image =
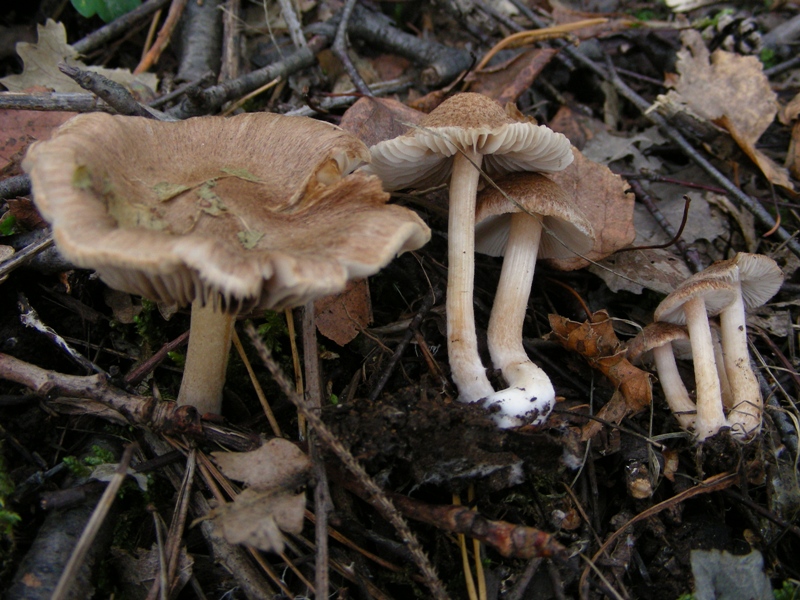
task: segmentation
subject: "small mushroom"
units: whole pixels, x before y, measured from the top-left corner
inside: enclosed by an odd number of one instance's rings
[[[689,430],[694,427],[696,418],[696,405],[691,399],[679,373],[672,343],[689,340],[689,336],[685,328],[671,323],[657,321],[647,326],[627,345],[627,356],[632,363],[647,362],[651,355],[655,363],[656,369],[668,406],[682,428]]]
[[[473,310],[474,272],[474,232],[476,199],[481,167],[492,177],[512,171],[556,171],[566,168],[573,159],[570,145],[566,137],[543,126],[518,121],[508,116],[496,102],[480,94],[464,93],[449,98],[428,115],[409,133],[371,146],[372,161],[363,170],[379,175],[388,191],[412,187],[419,189],[450,181],[450,196],[448,234],[448,278],[446,299],[448,350],[452,376],[462,402],[474,402],[494,393],[479,356]]]
[[[537,424],[543,423],[555,404],[555,391],[545,372],[529,359],[522,342],[522,331],[537,259],[562,258],[585,252],[592,247],[594,235],[591,225],[560,186],[540,173],[511,173],[494,181],[503,193],[493,187],[487,187],[478,196],[476,218],[476,251],[495,256],[505,256],[488,326],[488,346],[493,365],[501,371],[509,387],[491,394],[485,400],[486,405],[500,408],[493,416],[496,422],[503,428],[518,426],[528,421]]]
[[[32,144],[23,164],[31,177],[35,204],[51,224],[58,249],[76,266],[95,269],[109,287],[179,306],[192,303],[191,333],[179,403],[194,405],[201,413],[218,412],[235,314],[256,309],[277,309],[303,304],[315,298],[343,290],[348,279],[374,274],[400,252],[421,247],[429,238],[429,229],[413,211],[390,205],[378,179],[362,173],[348,174],[370,157],[362,142],[331,124],[304,118],[262,113],[245,114],[230,118],[204,117],[173,123],[95,113],[77,116],[56,131],[51,140]]]
[[[706,278],[722,280],[732,285],[736,291],[733,302],[719,313],[721,334],[720,335],[725,368],[733,398],[733,404],[728,415],[733,435],[742,439],[749,439],[761,429],[763,402],[759,384],[751,365],[747,342],[746,321],[746,309],[761,306],[776,294],[783,282],[783,273],[773,259],[763,255],[738,252],[732,259],[715,262],[700,273]]]
[[[668,322],[681,325],[685,323],[688,329],[693,358],[695,377],[697,414],[695,424],[695,431],[698,441],[702,441],[716,433],[728,424],[724,414],[721,389],[714,352],[711,330],[708,318],[717,314],[734,301],[736,293],[732,285],[724,281],[698,277],[702,274],[695,274],[680,285],[659,304],[655,311],[655,320]]]

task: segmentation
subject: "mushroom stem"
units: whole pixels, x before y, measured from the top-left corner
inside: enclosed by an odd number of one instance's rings
[[[490,395],[487,399],[487,405],[497,404],[500,408],[495,418],[501,426],[507,427],[524,424],[522,418],[528,413],[536,417],[535,423],[543,423],[555,403],[555,391],[549,379],[542,369],[530,361],[522,342],[523,325],[534,275],[537,254],[542,232],[542,226],[540,218],[523,213],[514,213],[511,217],[511,225],[500,277],[488,327],[488,345],[493,364],[501,370],[509,388]]]
[[[728,416],[733,435],[740,438],[749,438],[760,429],[762,417],[763,402],[759,384],[750,364],[750,358],[747,341],[745,309],[739,282],[736,281],[738,292],[733,303],[720,313],[721,338],[725,369],[733,395],[733,405]]]
[[[190,334],[183,377],[178,397],[178,405],[193,405],[201,415],[208,413],[220,414],[222,401],[222,395],[235,318],[235,314],[227,313],[214,306],[216,303],[209,301],[204,304],[197,298],[192,304]]]
[[[686,317],[686,323],[689,334],[692,351],[695,375],[697,415],[695,429],[698,440],[702,441],[718,432],[720,428],[727,425],[723,410],[720,385],[718,378],[710,328],[704,300],[700,295],[687,301],[684,305],[684,310]]]
[[[680,376],[671,343],[653,348],[653,357],[658,375],[666,400],[671,411],[682,428],[687,429],[694,427],[696,420],[696,405],[691,399]]]
[[[474,278],[474,237],[476,198],[480,172],[474,165],[481,166],[483,156],[475,150],[467,149],[455,154],[451,175],[448,230],[448,278],[446,304],[448,345],[448,353],[452,378],[458,389],[460,402],[474,402],[494,392],[479,356],[473,308]]]

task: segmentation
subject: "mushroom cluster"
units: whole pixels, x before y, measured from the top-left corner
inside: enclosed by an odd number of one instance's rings
[[[510,427],[533,421],[542,423],[554,405],[555,393],[545,373],[530,361],[522,346],[522,327],[542,230],[573,248],[570,235],[593,237],[590,224],[580,215],[571,227],[549,226],[546,221],[561,222],[569,211],[569,200],[555,183],[536,173],[560,171],[574,160],[568,138],[540,125],[510,117],[494,100],[476,93],[461,93],[444,101],[407,134],[371,146],[372,162],[362,170],[379,175],[388,191],[406,188],[423,189],[449,181],[448,244],[448,275],[446,304],[448,353],[452,377],[462,402],[484,401],[494,412],[494,418],[501,427]],[[494,255],[505,255],[501,281],[490,320],[489,339],[491,359],[510,387],[495,393],[479,355],[473,305],[476,221],[481,250]],[[508,173],[527,172],[527,176],[497,184],[506,192],[495,196],[491,188],[477,197],[482,171],[494,179]],[[587,248],[581,241],[576,246]]]
[[[763,402],[757,378],[751,366],[747,342],[745,310],[762,305],[778,292],[783,280],[783,273],[773,259],[759,254],[739,253],[731,259],[718,261],[685,281],[663,300],[653,313],[656,323],[646,328],[629,346],[629,356],[636,358],[652,352],[667,402],[681,425],[693,429],[698,442],[716,434],[722,427],[730,427],[733,437],[744,440],[751,439],[761,428]],[[681,325],[686,325],[694,368],[696,395],[696,415],[692,416],[693,404],[677,372],[672,346],[676,341],[688,337]],[[709,319],[719,315],[719,334]]]
[[[428,227],[410,210],[390,204],[378,178],[353,171],[369,159],[369,150],[356,138],[331,124],[307,118],[255,113],[231,117],[201,117],[173,123],[95,113],[75,117],[57,130],[50,140],[31,145],[23,165],[31,177],[35,205],[52,226],[55,242],[65,257],[78,267],[95,269],[102,280],[114,288],[169,304],[192,304],[190,339],[178,403],[194,405],[201,413],[219,413],[234,319],[240,312],[296,306],[342,290],[349,279],[373,275],[399,253],[421,247],[431,237]]]

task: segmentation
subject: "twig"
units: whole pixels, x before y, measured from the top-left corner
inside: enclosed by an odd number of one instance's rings
[[[156,118],[149,109],[137,102],[130,92],[122,85],[107,78],[101,74],[60,63],[58,67],[60,71],[71,78],[83,88],[97,95],[116,111],[123,115],[144,117],[152,119]]]
[[[582,52],[560,41],[556,41],[568,56],[591,70],[601,78],[611,83],[621,95],[630,101],[637,108],[686,154],[690,158],[718,183],[726,192],[735,198],[738,203],[752,213],[763,227],[768,230],[775,226],[775,221],[768,211],[758,202],[743,192],[708,160],[697,151],[686,139],[681,132],[670,125],[665,118],[656,112],[650,110],[651,104],[623,82],[612,68],[610,72],[599,66]],[[784,242],[793,254],[800,257],[800,241],[782,227],[776,229],[777,237]],[[514,3],[536,26],[543,27],[544,23],[527,8],[523,10],[521,2]]]
[[[92,94],[74,92],[66,93],[62,92],[52,93],[30,93],[0,92],[0,109],[49,111],[92,112],[102,111],[107,112],[114,112],[109,105]]]
[[[211,71],[216,75],[220,71],[222,43],[222,12],[220,8],[220,0],[205,0],[201,2],[194,1],[188,2],[181,17],[180,40],[180,62],[176,76],[176,82],[193,81]]]
[[[132,395],[112,387],[107,382],[107,377],[101,374],[86,376],[67,375],[46,370],[8,355],[0,353],[0,378],[26,386],[42,397],[62,396],[70,398],[91,399],[118,412],[131,424],[150,428],[155,431],[192,435],[194,437],[206,437],[195,408],[188,406],[178,406],[173,402],[166,402]]]
[[[656,221],[670,238],[668,242],[656,245],[631,247],[622,249],[616,252],[625,252],[634,250],[666,248],[675,245],[691,268],[696,273],[701,271],[705,268],[696,249],[688,247],[681,237],[683,231],[688,220],[689,209],[691,200],[688,196],[684,196],[685,204],[681,223],[677,231],[665,217],[651,197],[637,180],[630,180],[629,183],[636,196],[645,206]]]
[[[172,0],[167,17],[163,25],[158,34],[156,41],[145,56],[133,71],[134,74],[139,74],[146,71],[156,63],[165,49],[169,42],[172,34],[186,5],[187,0]]]
[[[262,387],[259,382],[251,364],[246,354],[238,334],[234,327],[232,338],[233,344],[248,373],[251,382],[264,412],[275,436],[282,437],[282,433],[279,425],[270,406]]]
[[[128,32],[133,25],[139,21],[154,13],[165,6],[169,0],[148,0],[131,11],[100,28],[78,41],[72,44],[72,48],[80,54],[84,55],[96,48],[100,47],[115,38]]]
[[[740,477],[736,474],[722,473],[708,478],[694,486],[683,491],[670,498],[650,507],[629,520],[606,539],[604,543],[591,558],[590,565],[594,563],[620,536],[624,534],[627,529],[635,524],[656,514],[667,508],[674,506],[695,496],[723,490],[738,482]],[[584,589],[591,566],[587,566],[583,571],[580,581],[580,589]]]
[[[347,31],[349,22],[355,5],[357,0],[346,0],[336,34],[332,47],[333,53],[338,57],[351,81],[360,94],[371,97],[373,95],[369,87],[360,75],[354,64],[352,62],[348,53],[347,42]]]
[[[242,66],[242,57],[240,51],[242,35],[242,30],[240,18],[241,8],[241,0],[227,0],[224,10],[223,19],[223,31],[222,58],[219,77],[220,81],[235,79],[240,75]]]
[[[313,467],[313,472],[316,483],[314,491],[315,539],[316,552],[315,571],[315,590],[318,598],[327,598],[329,594],[329,586],[328,515],[332,506],[323,456],[317,440],[317,434],[313,431],[308,434],[309,444],[309,454]],[[323,394],[318,354],[314,302],[310,300],[303,309],[302,333],[306,396],[306,402],[310,410],[321,412]]]
[[[23,250],[19,251],[10,258],[0,264],[0,282],[4,281],[12,271],[24,265],[35,258],[39,254],[53,245],[53,239],[51,234],[47,234],[44,238],[37,242],[32,243]]]
[[[246,327],[247,332],[259,355],[275,380],[286,395],[304,416],[323,444],[335,454],[368,492],[370,502],[393,526],[409,549],[415,562],[420,570],[434,598],[441,600],[448,598],[444,587],[416,537],[384,492],[374,481],[352,455],[331,432],[316,413],[308,408],[305,403],[294,391],[291,384],[270,354],[268,349],[258,336],[252,324],[248,323]]]
[[[24,294],[20,293],[18,299],[18,307],[20,311],[20,320],[22,324],[38,331],[44,335],[57,346],[65,352],[70,359],[88,372],[93,372],[101,374],[105,374],[104,370],[90,361],[67,343],[56,331],[41,321],[37,312],[30,304],[27,298]]]
[[[90,519],[83,531],[76,545],[53,593],[52,600],[63,600],[68,597],[76,575],[103,522],[115,499],[116,495],[126,476],[129,464],[136,444],[129,444],[126,448],[114,474]]]
[[[137,385],[162,362],[167,358],[169,353],[184,345],[188,342],[189,334],[188,330],[173,340],[165,344],[149,358],[134,367],[125,377],[125,383],[130,386]]]
[[[278,0],[283,18],[287,26],[288,32],[296,49],[307,47],[307,42],[303,33],[301,24],[295,11],[292,0]]]
[[[443,45],[437,42],[415,37],[397,28],[387,16],[356,5],[347,27],[349,35],[360,39],[368,44],[402,56],[423,67],[419,78],[424,86],[438,86],[448,83],[472,65],[472,57],[468,51]],[[335,34],[335,19],[311,27],[310,31],[318,31],[333,38]]]
[[[0,181],[0,199],[6,199],[15,198],[19,196],[24,196],[30,194],[31,186],[30,177],[26,174],[12,176]]]
[[[218,109],[226,102],[240,97],[262,86],[279,77],[286,77],[302,69],[312,66],[316,60],[316,54],[325,48],[329,42],[329,38],[322,36],[316,36],[309,41],[308,46],[288,56],[283,60],[254,71],[235,80],[230,80],[195,93],[186,92],[186,97],[181,104],[167,111],[170,116],[179,119],[184,119],[189,117],[212,112]]]
[[[408,326],[403,338],[397,346],[370,393],[369,399],[372,403],[377,399],[387,383],[406,348],[411,341],[424,318],[433,306],[437,298],[441,298],[442,293],[441,286],[437,284],[434,288],[429,289],[422,301],[419,310]]]

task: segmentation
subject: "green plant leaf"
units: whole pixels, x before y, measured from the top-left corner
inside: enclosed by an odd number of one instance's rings
[[[82,17],[89,18],[97,14],[103,21],[107,23],[116,19],[136,8],[141,4],[141,0],[71,0],[72,5]]]

